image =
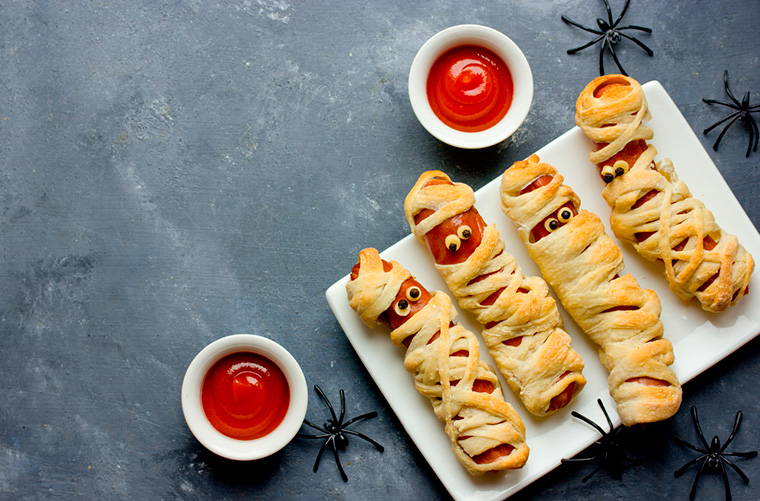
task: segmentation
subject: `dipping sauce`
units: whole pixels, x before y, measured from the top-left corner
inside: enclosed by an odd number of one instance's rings
[[[274,362],[261,355],[248,352],[241,352],[225,356],[213,365],[205,377],[201,391],[202,406],[207,418],[214,428],[226,436],[241,440],[250,440],[262,437],[273,431],[283,421],[288,409],[290,398],[290,390],[284,373]]]
[[[464,45],[452,49],[441,55],[431,67],[426,86],[428,100],[435,115],[448,126],[463,132],[477,132],[485,130],[496,124],[505,116],[511,105],[513,96],[513,81],[510,71],[502,59],[489,49],[473,45]]]

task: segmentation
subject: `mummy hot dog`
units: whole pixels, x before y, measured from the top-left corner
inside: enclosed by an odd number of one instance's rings
[[[501,186],[502,208],[518,226],[518,232],[532,257],[570,315],[598,346],[601,362],[609,372],[609,392],[617,404],[617,411],[625,425],[663,420],[673,415],[680,406],[682,393],[679,381],[669,366],[674,359],[671,343],[662,337],[663,327],[659,318],[661,307],[654,291],[641,289],[632,275],[618,276],[624,266],[621,252],[606,232],[601,221],[596,215],[580,209],[580,202],[576,194],[562,183],[563,179],[552,166],[543,163],[534,155],[525,161],[517,162],[503,174]]]
[[[432,295],[397,262],[382,260],[375,249],[366,249],[360,252],[358,262],[352,270],[347,289],[348,298],[351,306],[368,326],[374,327],[378,320],[392,329],[391,340],[397,346],[405,345],[407,349],[404,360],[405,367],[414,377],[417,390],[429,399],[438,418],[443,422],[453,450],[460,461],[472,475],[477,475],[490,471],[522,468],[530,452],[524,440],[525,432],[523,423],[513,408],[503,398],[497,376],[479,357],[478,341],[473,334],[460,325],[452,322],[456,314],[449,297],[440,291]]]
[[[567,405],[587,382],[581,373],[583,361],[570,345],[570,337],[562,328],[562,319],[544,281],[540,278],[523,276],[514,258],[504,250],[504,243],[494,225],[487,226],[474,207],[474,193],[470,187],[462,183],[453,183],[445,173],[438,171],[424,172],[405,200],[406,217],[413,233],[428,246],[440,271],[461,307],[473,313],[483,326],[483,339],[512,390],[520,397],[529,412],[541,416],[550,414]]]
[[[653,130],[642,123],[650,118],[646,98],[640,85],[632,78],[620,75],[608,75],[595,78],[581,93],[576,104],[576,122],[598,149],[590,154],[591,161],[597,165],[607,186],[603,189],[603,196],[612,209],[611,226],[617,237],[630,243],[645,259],[663,261],[670,288],[686,302],[695,296],[706,311],[720,312],[737,303],[748,292],[748,284],[754,263],[751,256],[738,242],[736,237],[725,232],[717,225],[711,212],[698,200],[693,198],[684,182],[678,179],[668,158],[655,164],[656,149],[645,141],[653,138]]]

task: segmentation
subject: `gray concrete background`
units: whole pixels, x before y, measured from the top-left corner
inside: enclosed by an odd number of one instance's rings
[[[393,0],[362,2],[260,0],[219,2],[28,2],[0,1],[0,498],[271,499],[440,499],[448,496],[394,416],[341,331],[324,300],[324,290],[349,270],[363,246],[386,247],[408,234],[401,204],[421,171],[439,167],[477,189],[572,126],[576,95],[598,72],[598,46],[570,57],[565,51],[589,41],[591,35],[563,24],[561,13],[589,26],[605,12],[601,1],[412,2]],[[327,454],[317,475],[311,472],[318,445],[298,440],[271,458],[246,464],[222,460],[201,447],[186,427],[180,407],[180,385],[187,365],[199,350],[217,338],[240,331],[265,335],[286,346],[303,366],[309,384],[319,383],[336,402],[339,388],[346,389],[349,416],[376,409],[380,417],[358,426],[387,447],[383,454],[355,441],[341,455],[351,481],[343,483]],[[760,4],[755,0],[633,0],[623,23],[650,26],[654,34],[640,36],[656,53],[650,58],[630,42],[618,46],[623,65],[638,81],[660,80],[684,114],[756,226],[760,220],[760,152],[746,159],[747,130],[735,124],[716,153],[710,149],[718,131],[706,137],[700,131],[725,115],[701,102],[702,96],[723,99],[722,74],[728,68],[736,95],[750,91],[753,104],[760,103]],[[456,150],[437,142],[417,123],[407,99],[406,78],[415,51],[436,31],[461,22],[484,24],[506,32],[526,53],[536,80],[535,102],[525,123],[509,142],[481,151]],[[682,410],[670,421],[623,435],[635,460],[620,476],[603,471],[583,485],[580,480],[592,467],[561,466],[513,499],[686,499],[696,470],[674,480],[673,471],[694,456],[671,440],[672,431],[694,441],[688,407],[698,405],[705,434],[727,438],[736,410],[744,410],[744,424],[731,450],[760,449],[757,383],[760,378],[760,342],[756,340],[685,386]],[[760,459],[737,461],[752,480],[748,487],[729,471],[734,499],[753,499],[760,480]],[[701,479],[698,499],[722,499],[724,490],[718,475]],[[307,417],[320,423],[326,411],[312,392]],[[614,15],[624,2],[612,0]]]

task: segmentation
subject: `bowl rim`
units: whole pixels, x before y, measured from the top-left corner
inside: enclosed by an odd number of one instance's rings
[[[284,348],[273,340],[262,336],[250,334],[234,334],[216,340],[202,349],[189,364],[182,383],[181,400],[183,413],[187,424],[193,434],[202,445],[215,454],[229,459],[243,461],[260,459],[271,455],[279,451],[293,439],[303,423],[306,413],[308,401],[308,392],[304,374],[294,357]],[[229,437],[219,432],[210,422],[203,411],[201,399],[201,389],[206,374],[215,363],[226,356],[237,352],[249,352],[259,354],[272,360],[283,371],[290,389],[289,406],[284,420],[275,430],[263,437],[251,440],[240,440]]]
[[[427,40],[417,53],[410,68],[408,82],[408,93],[414,113],[424,128],[436,138],[452,146],[468,149],[485,148],[499,143],[507,139],[521,126],[528,114],[533,101],[534,85],[532,71],[525,55],[515,42],[498,30],[478,24],[462,24],[447,28],[437,33]],[[435,115],[428,101],[426,89],[427,77],[434,62],[446,51],[460,45],[479,45],[494,52],[506,63],[512,76],[514,87],[513,99],[510,109],[502,120],[489,129],[478,132],[465,132],[454,129],[445,124]]]

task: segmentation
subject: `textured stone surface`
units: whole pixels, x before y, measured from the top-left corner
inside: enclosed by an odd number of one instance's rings
[[[363,246],[386,247],[408,234],[402,211],[403,198],[421,171],[437,167],[478,188],[571,127],[577,94],[598,72],[598,46],[570,57],[565,50],[589,42],[591,35],[561,23],[561,13],[589,26],[605,12],[601,1],[417,2],[381,0],[372,3],[261,0],[220,2],[2,2],[0,15],[0,498],[69,498],[438,499],[448,495],[399,424],[340,329],[323,298],[325,289],[349,270]],[[180,385],[187,365],[199,350],[218,337],[239,332],[261,334],[282,343],[301,362],[309,384],[319,383],[335,402],[339,388],[347,390],[348,416],[376,409],[380,417],[356,426],[387,446],[384,454],[355,441],[342,454],[350,482],[345,485],[328,455],[317,474],[311,472],[318,445],[297,440],[269,460],[237,464],[209,454],[187,430],[180,407]],[[417,123],[407,99],[406,78],[415,51],[436,31],[460,23],[482,23],[507,33],[526,52],[536,83],[534,104],[525,124],[507,143],[481,151],[459,151],[437,142]],[[701,102],[702,96],[723,99],[722,74],[728,68],[736,94],[750,90],[753,103],[760,103],[760,5],[756,0],[696,1],[633,0],[624,22],[653,27],[654,33],[640,36],[656,52],[652,59],[631,43],[618,45],[623,66],[639,81],[660,80],[708,149],[718,134],[704,135],[700,131],[725,115]],[[672,420],[625,435],[637,461],[619,478],[603,471],[584,484],[580,482],[591,466],[562,466],[517,495],[515,499],[604,499],[687,498],[694,470],[674,481],[672,472],[694,455],[669,439],[673,431],[695,441],[687,408],[698,405],[705,434],[727,438],[735,411],[742,408],[746,418],[732,450],[760,449],[757,382],[760,377],[760,342],[756,340],[685,386],[683,408]],[[736,124],[711,156],[754,223],[760,222],[760,152],[744,159],[748,132]],[[751,479],[749,488],[729,471],[734,499],[751,499],[760,481],[760,460],[738,460]],[[713,474],[700,481],[699,499],[722,499],[722,482]],[[311,398],[308,415],[318,421],[325,412],[320,401]],[[624,2],[611,0],[616,15]]]

